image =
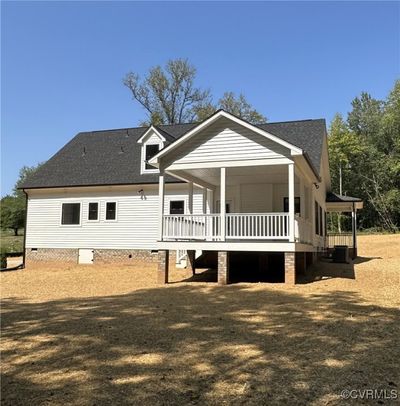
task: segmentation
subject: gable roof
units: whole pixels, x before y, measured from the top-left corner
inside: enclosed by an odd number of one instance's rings
[[[292,154],[300,155],[304,152],[300,148],[268,132],[260,127],[250,123],[243,119],[221,109],[215,112],[206,119],[199,123],[180,138],[180,139],[166,147],[150,160],[150,163],[155,164],[158,162],[159,158],[166,155],[170,151],[181,145],[189,139],[221,118],[226,118],[241,125],[242,126],[267,138],[271,139],[277,143],[284,146],[292,151]]]
[[[137,127],[79,133],[30,177],[26,181],[21,187],[25,189],[38,188],[134,184],[151,184],[158,183],[158,173],[141,174],[141,145],[136,142],[145,134],[149,127]],[[308,155],[313,165],[319,172],[323,141],[326,134],[325,119],[261,124],[258,127],[305,151]],[[169,134],[166,138],[166,146],[173,143],[199,124],[193,123],[186,124],[162,125],[156,127],[162,135]],[[180,182],[172,177],[166,177],[166,182]]]

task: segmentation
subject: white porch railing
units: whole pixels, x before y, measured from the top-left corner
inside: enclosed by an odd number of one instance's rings
[[[329,233],[326,237],[326,244],[328,248],[332,248],[336,245],[346,245],[351,248],[353,247],[353,237],[352,233],[348,233],[344,232],[345,233]]]
[[[220,239],[221,232],[220,231],[221,223],[220,214],[208,214],[206,215],[163,215],[163,239],[180,239],[185,240],[189,239],[202,240],[216,240]]]
[[[226,214],[226,238],[233,239],[288,239],[289,233],[288,220],[290,216],[286,213],[267,213],[245,214],[242,213],[238,214]]]
[[[256,213],[252,214],[244,213],[226,214],[225,219],[225,239],[240,239],[287,240],[289,237],[289,217],[288,213]],[[163,215],[163,240],[198,240],[217,241],[221,240],[221,214],[206,214],[204,215]]]

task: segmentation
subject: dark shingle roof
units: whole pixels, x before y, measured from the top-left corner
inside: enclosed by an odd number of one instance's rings
[[[48,161],[20,187],[28,189],[33,188],[76,186],[158,183],[158,174],[140,174],[141,156],[141,145],[136,142],[145,133],[148,127],[139,127],[111,130],[84,132],[78,134]],[[308,154],[315,169],[319,172],[323,140],[326,133],[325,120],[309,120],[262,124],[259,127],[302,149]],[[191,122],[190,124],[162,125],[157,127],[169,143],[179,138],[198,124]],[[177,182],[176,178],[167,178],[166,182]]]
[[[354,197],[341,195],[331,192],[328,192],[326,196],[326,202],[332,203],[355,202],[360,202],[363,200],[362,199]]]
[[[326,134],[326,124],[324,119],[318,119],[314,120],[308,120],[284,122],[262,124],[262,125],[257,126],[300,148],[306,152],[317,172],[320,173],[320,162],[322,154],[323,141]]]

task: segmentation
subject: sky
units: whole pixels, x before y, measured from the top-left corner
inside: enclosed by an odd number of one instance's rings
[[[145,111],[133,101],[128,89],[122,85],[122,78],[131,70],[143,75],[153,66],[164,64],[168,59],[186,58],[197,67],[197,85],[211,90],[216,100],[226,91],[242,92],[253,106],[272,122],[298,119],[325,118],[328,124],[337,111],[346,116],[351,106],[351,100],[363,91],[367,91],[377,98],[384,99],[400,74],[400,2],[109,2],[3,2],[1,6],[1,161],[2,176],[1,195],[10,194],[21,167],[35,165],[48,159],[80,131],[133,127],[145,118]]]

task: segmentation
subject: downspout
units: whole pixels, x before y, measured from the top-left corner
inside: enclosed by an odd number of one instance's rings
[[[355,204],[353,201],[352,206],[352,221],[353,247],[353,258],[354,260],[357,256],[357,251],[356,232],[356,213]]]
[[[23,256],[22,269],[25,269],[26,259],[26,242],[27,230],[27,226],[28,206],[28,195],[24,188],[22,190],[25,195],[25,211],[24,230],[23,250]]]

